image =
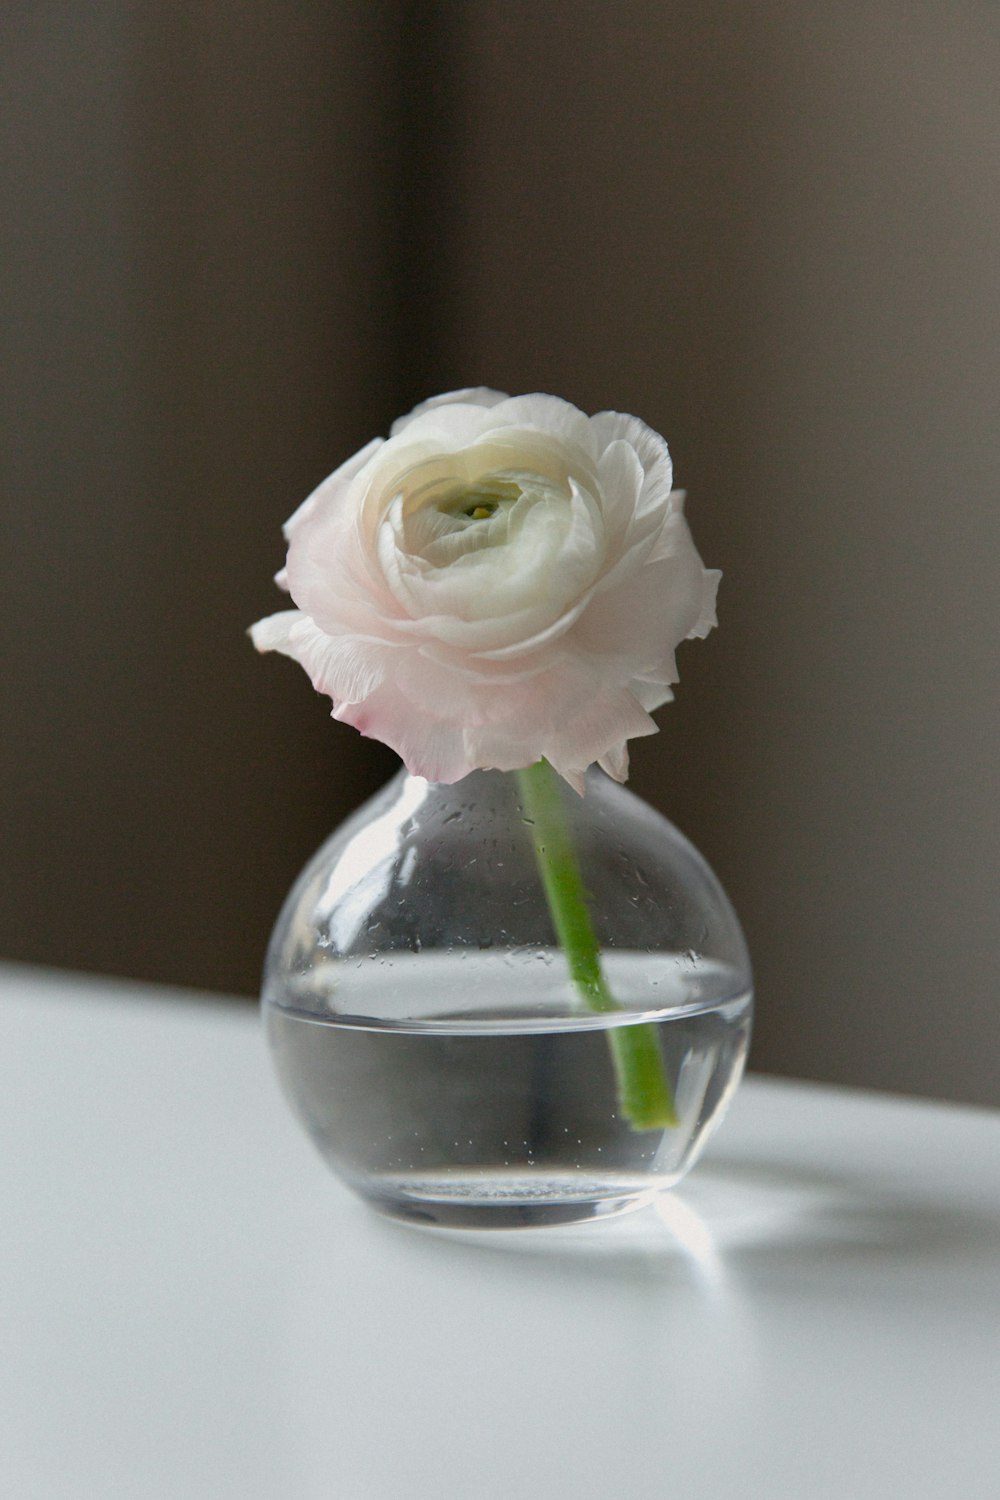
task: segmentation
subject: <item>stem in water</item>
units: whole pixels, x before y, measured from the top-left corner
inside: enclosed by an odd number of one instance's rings
[[[564,952],[573,982],[587,1007],[596,1012],[620,1011],[605,978],[585,890],[562,801],[560,779],[545,760],[517,772],[526,817],[530,820],[539,871],[557,937]],[[622,1112],[636,1131],[668,1128],[678,1123],[654,1028],[644,1023],[610,1027],[607,1034]]]

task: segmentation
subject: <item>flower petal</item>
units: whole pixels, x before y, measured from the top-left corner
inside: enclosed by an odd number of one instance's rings
[[[452,784],[477,768],[466,752],[461,726],[436,719],[429,711],[403,697],[389,685],[376,690],[362,703],[344,705],[334,710],[334,717],[355,727],[365,736],[377,739],[397,752],[411,774],[421,776],[430,781]]]
[[[616,781],[623,783],[627,780],[629,765],[629,754],[627,743],[623,743],[600,758],[598,763],[603,770]]]
[[[672,463],[666,442],[661,436],[636,417],[613,411],[604,411],[591,418],[591,426],[600,452],[604,451],[612,442],[623,440],[635,450],[645,473],[660,476],[665,473],[669,487]]]
[[[390,429],[390,436],[395,437],[416,419],[443,406],[466,404],[487,408],[491,407],[510,398],[504,393],[485,387],[470,387],[433,397],[417,405],[408,413],[394,422]]]
[[[599,446],[591,427],[591,419],[571,403],[560,398],[539,393],[512,397],[493,407],[490,412],[490,428],[507,427],[539,430],[569,449],[579,449],[593,464],[599,456]]]
[[[610,692],[605,689],[569,720],[565,720],[546,738],[542,753],[558,771],[570,780],[573,773],[582,773],[592,764],[607,757],[620,757],[629,739],[656,733],[657,726],[631,693],[625,689]]]
[[[276,651],[298,661],[304,668],[317,691],[329,695],[336,705],[353,704],[364,701],[380,686],[386,676],[386,647],[381,640],[366,640],[352,636],[329,637],[307,616],[298,611],[284,611],[260,621],[251,628],[251,637],[258,652]]]
[[[295,529],[324,501],[340,490],[344,489],[364,468],[384,444],[385,439],[375,438],[321,482],[300,505],[284,524],[283,531],[286,539],[290,539]]]
[[[653,677],[665,683],[676,680],[673,650],[680,640],[708,632],[714,620],[714,600],[720,574],[704,569],[682,514],[672,512],[667,518],[649,559],[633,574],[597,591],[573,632],[581,645],[599,656],[617,656],[632,663],[632,676]]]

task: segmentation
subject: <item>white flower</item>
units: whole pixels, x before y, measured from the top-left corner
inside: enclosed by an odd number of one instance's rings
[[[683,493],[671,491],[672,467],[665,441],[634,417],[607,411],[590,418],[564,400],[540,394],[511,398],[492,390],[473,388],[426,401],[326,479],[287,522],[288,565],[277,577],[299,607],[261,620],[250,632],[259,651],[280,650],[303,664],[316,688],[333,699],[333,716],[394,747],[412,773],[449,783],[477,768],[517,769],[544,757],[577,788],[587,767],[596,760],[618,781],[628,774],[627,740],[656,731],[650,712],[672,698],[677,643],[712,629],[718,573],[703,568],[682,514]]]

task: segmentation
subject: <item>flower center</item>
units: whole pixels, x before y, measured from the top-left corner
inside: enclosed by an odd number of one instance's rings
[[[433,486],[431,494],[423,498],[423,504],[432,506],[439,514],[460,520],[479,521],[491,519],[499,512],[513,506],[526,491],[518,478],[497,473],[483,476],[471,483],[443,487]]]
[[[468,588],[483,591],[496,590],[501,573],[526,579],[530,568],[560,551],[571,523],[573,502],[569,483],[527,468],[503,467],[477,472],[437,463],[403,475],[388,514],[382,548],[392,548],[425,575],[446,570],[470,571]]]

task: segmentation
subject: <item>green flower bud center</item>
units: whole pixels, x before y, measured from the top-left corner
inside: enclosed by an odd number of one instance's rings
[[[495,516],[499,510],[511,507],[523,494],[523,488],[516,480],[487,475],[469,485],[460,485],[437,497],[435,501],[435,508],[445,515],[460,516],[472,521],[488,520]]]
[[[557,548],[564,533],[571,504],[570,488],[534,470],[516,468],[490,469],[480,473],[442,472],[442,465],[429,465],[406,476],[398,494],[403,497],[401,542],[403,552],[435,570],[459,564],[466,568],[483,563],[485,553],[508,553],[510,567],[525,572],[527,558],[536,555],[539,547]]]

